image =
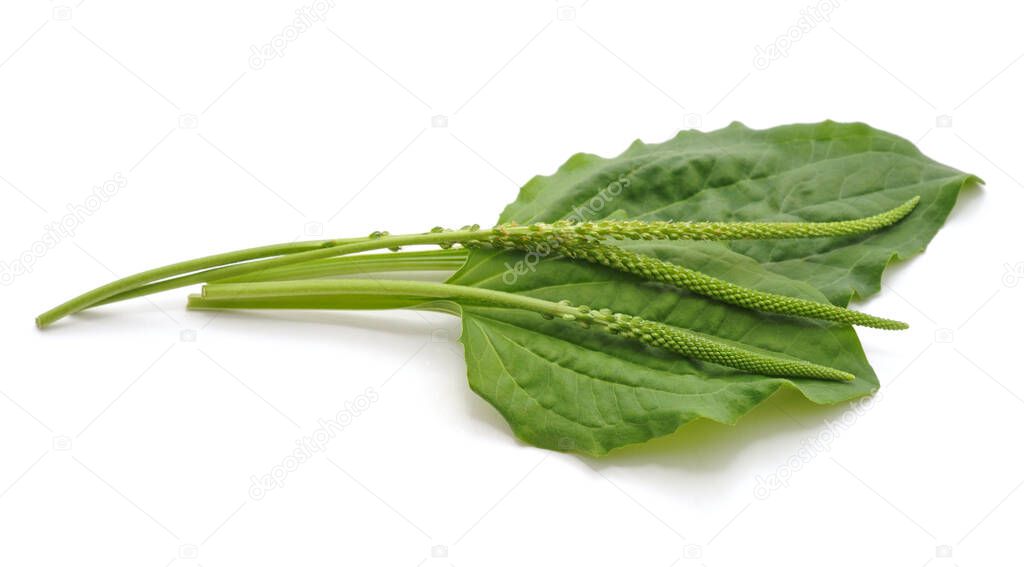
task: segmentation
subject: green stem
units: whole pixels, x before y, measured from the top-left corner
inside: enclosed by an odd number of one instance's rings
[[[283,296],[252,298],[211,299],[198,294],[191,294],[188,298],[188,308],[195,310],[246,309],[270,309],[274,310],[287,309],[322,310],[384,310],[404,308],[411,309],[425,309],[439,304],[433,300],[421,297],[393,295],[384,296],[377,294],[369,295],[352,293],[342,295],[320,296],[301,295],[297,296]]]
[[[101,286],[74,298],[38,316],[36,322],[40,329],[67,315],[80,311],[102,300],[127,290],[154,281],[215,266],[286,254],[303,252],[347,242],[347,240],[321,240],[278,244],[238,250],[189,260],[138,273]]]
[[[527,310],[552,318],[575,321],[585,326],[599,325],[610,332],[687,356],[759,374],[845,381],[852,381],[855,376],[840,370],[808,362],[764,354],[729,343],[711,336],[628,315],[581,306],[577,307],[565,302],[554,302],[523,295],[467,286],[430,282],[386,280],[345,279],[298,281],[209,284],[203,288],[201,299],[194,302],[197,307],[236,307],[246,305],[262,308],[287,308],[297,305],[301,308],[331,308],[331,301],[345,302],[353,297],[382,296],[396,297],[401,301],[425,303],[436,300],[448,300],[461,304],[494,306]],[[308,298],[322,298],[319,306]]]
[[[468,256],[468,251],[459,249],[450,249],[347,256],[305,262],[298,264],[259,272],[242,277],[245,283],[276,281],[291,281],[343,275],[378,273],[401,271],[448,271],[460,268]],[[375,310],[422,307],[423,298],[391,296],[349,294],[334,296],[300,296],[285,298],[208,299],[198,294],[188,296],[188,308],[199,310],[228,309],[318,309]],[[232,279],[225,282],[241,283]]]
[[[273,268],[219,281],[265,281],[307,279],[352,274],[381,273],[399,271],[440,271],[457,270],[467,259],[467,251],[452,249],[448,250],[435,250],[347,256],[300,262],[296,264]],[[94,307],[207,281],[212,271],[207,271],[198,274],[168,279],[134,288],[90,305]]]
[[[569,306],[524,295],[467,286],[434,282],[395,280],[358,279],[283,281],[231,283],[212,283],[203,287],[201,297],[210,300],[228,300],[312,296],[343,296],[347,294],[394,296],[409,298],[417,298],[421,301],[442,300],[457,300],[475,305],[484,305],[517,308],[557,317],[575,314],[576,310]]]
[[[468,257],[468,251],[461,249],[432,250],[392,252],[338,257],[304,262],[297,264],[262,271],[242,276],[238,280],[248,282],[277,281],[287,281],[356,274],[423,271],[453,271],[459,269],[465,262]],[[235,278],[227,280],[219,280],[225,283],[234,282]]]
[[[64,317],[96,305],[124,293],[124,299],[137,296],[127,293],[154,282],[160,283],[148,287],[144,294],[229,278],[302,262],[373,250],[423,244],[449,244],[489,237],[492,231],[464,230],[439,233],[432,233],[293,243],[248,249],[205,257],[174,264],[128,276],[86,292],[38,316],[35,322],[39,328],[43,328]]]

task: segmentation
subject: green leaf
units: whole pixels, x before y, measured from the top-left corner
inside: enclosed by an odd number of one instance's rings
[[[466,265],[448,282],[519,293],[553,301],[565,299],[595,307],[604,307],[715,335],[736,342],[849,371],[858,378],[851,383],[760,376],[694,360],[559,320],[546,321],[537,315],[513,309],[463,306],[463,333],[470,387],[500,411],[520,438],[536,446],[601,455],[614,448],[667,434],[698,417],[730,424],[786,384],[794,387],[815,403],[832,404],[874,392],[879,385],[851,327],[758,313],[655,284],[602,266],[556,259],[543,260],[515,278],[509,276],[524,256],[513,252],[474,251]],[[662,243],[634,243],[634,250],[685,264],[749,287],[822,301],[823,296],[811,287],[768,271],[749,258],[702,243],[684,248]]]
[[[922,203],[912,215],[894,227],[868,236],[758,242],[636,242],[622,245],[750,288],[845,305],[853,292],[865,295],[878,290],[880,273],[893,257],[906,257],[923,249],[947,216],[961,187],[978,179],[923,157],[910,142],[864,125],[827,122],[757,131],[737,123],[712,133],[684,132],[662,144],[635,143],[616,159],[577,153],[555,175],[531,179],[498,222],[549,222],[561,219],[635,218],[645,220],[838,220],[882,212],[920,194]],[[500,411],[520,439],[541,447],[600,455],[618,447],[671,433],[698,417],[731,424],[783,386],[793,387],[815,404],[833,404],[872,393],[879,385],[852,327],[753,312],[595,265],[505,251],[472,250],[466,264],[448,282],[608,308],[848,371],[858,378],[851,383],[760,376],[686,358],[617,337],[512,309],[472,306],[461,308],[470,387]]]
[[[739,123],[707,134],[688,130],[661,144],[634,143],[623,154],[611,159],[588,154],[574,154],[554,175],[533,177],[522,189],[517,199],[503,210],[499,222],[549,222],[564,218],[596,219],[611,216],[644,220],[821,221],[854,218],[887,210],[919,194],[921,202],[910,216],[889,229],[861,236],[774,241],[737,241],[718,244],[756,259],[771,271],[814,285],[833,303],[845,306],[854,294],[864,297],[879,291],[882,271],[892,261],[920,253],[942,225],[963,187],[982,180],[927,158],[910,141],[860,123],[826,122],[753,130]]]

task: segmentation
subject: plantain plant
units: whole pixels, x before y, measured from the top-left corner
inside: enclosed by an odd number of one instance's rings
[[[908,141],[862,124],[822,123],[753,130],[737,123],[713,133],[685,132],[662,144],[636,143],[615,159],[577,153],[552,176],[532,178],[491,229],[475,225],[403,235],[376,232],[366,237],[271,245],[199,258],[130,276],[89,291],[38,316],[39,328],[84,309],[180,287],[207,284],[188,300],[192,309],[423,309],[461,316],[470,386],[502,413],[520,439],[542,447],[595,455],[672,432],[696,417],[731,423],[783,386],[794,387],[814,403],[831,404],[872,393],[879,386],[850,324],[892,330],[907,328],[904,323],[847,309],[851,297],[876,293],[886,264],[921,251],[947,217],[961,188],[981,180],[926,158]],[[423,270],[455,272],[444,283],[365,277],[370,274]],[[402,248],[425,245],[440,249],[408,252]]]

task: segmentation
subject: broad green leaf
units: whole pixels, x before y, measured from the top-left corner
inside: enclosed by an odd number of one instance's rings
[[[879,290],[882,270],[893,260],[922,252],[951,210],[962,187],[981,180],[927,158],[909,141],[863,124],[827,122],[753,130],[739,123],[707,134],[688,130],[661,144],[633,143],[623,154],[611,159],[583,153],[572,156],[554,175],[533,177],[522,189],[517,199],[502,212],[500,222],[530,223],[571,217],[595,219],[614,215],[645,220],[819,221],[855,218],[888,210],[919,194],[922,202],[908,218],[884,231],[858,237],[723,243],[718,244],[756,259],[771,271],[814,285],[833,303],[846,305],[854,294],[865,297]]]
[[[947,216],[962,186],[978,179],[923,157],[910,142],[864,125],[827,122],[757,131],[737,123],[712,133],[684,132],[662,144],[635,143],[616,159],[577,153],[552,176],[532,178],[498,221],[528,223],[562,219],[633,218],[648,220],[835,220],[860,217],[889,209],[918,194],[922,204],[897,226],[864,237],[756,242],[628,243],[632,248],[748,287],[845,305],[853,293],[864,295],[877,291],[882,270],[895,257],[906,257],[923,249]],[[466,264],[449,281],[622,311],[852,372],[858,377],[853,384],[760,376],[686,358],[571,324],[509,309],[469,306],[461,308],[470,386],[502,414],[519,437],[536,446],[601,455],[617,447],[664,435],[699,417],[730,424],[785,385],[794,387],[815,404],[833,404],[875,392],[879,384],[851,327],[752,312],[601,267],[557,258],[538,259],[520,253],[473,250]]]
[[[462,308],[464,342],[471,388],[500,411],[520,438],[536,446],[601,455],[617,447],[668,434],[697,417],[730,424],[786,384],[796,388],[814,403],[831,404],[865,395],[877,390],[878,382],[851,327],[761,314],[658,285],[600,266],[557,259],[542,260],[517,277],[508,276],[525,257],[517,252],[474,251],[466,265],[449,282],[515,292],[556,301],[563,299],[634,314],[775,352],[846,370],[858,376],[853,383],[760,376],[686,358],[559,320],[547,321],[537,315],[512,309],[466,306]],[[648,242],[632,245],[636,251],[692,266],[707,273],[762,290],[819,300],[824,297],[810,286],[767,271],[750,258],[702,242],[687,248]]]

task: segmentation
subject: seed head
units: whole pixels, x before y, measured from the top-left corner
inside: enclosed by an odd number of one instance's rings
[[[595,324],[600,325],[611,334],[633,339],[652,346],[669,350],[688,357],[719,364],[733,368],[763,375],[808,378],[842,381],[853,381],[855,377],[847,372],[802,360],[785,358],[759,352],[736,345],[711,336],[622,313],[614,313],[606,309],[584,311],[578,308],[578,316],[562,315],[562,319],[574,321],[585,327]]]

